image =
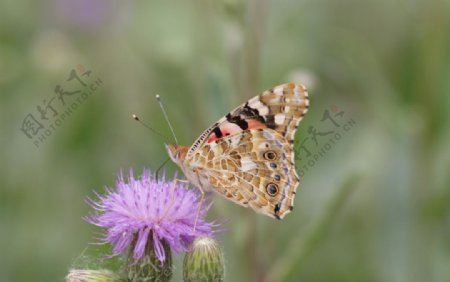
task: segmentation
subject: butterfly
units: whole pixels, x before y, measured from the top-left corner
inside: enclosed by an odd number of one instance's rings
[[[190,183],[199,188],[201,192],[213,191],[238,204],[274,218],[281,219],[293,209],[295,193],[299,182],[294,163],[294,136],[299,124],[309,107],[309,100],[306,88],[300,84],[289,83],[277,86],[254,97],[236,108],[216,122],[201,134],[191,147],[173,144],[165,145],[170,157],[181,169]]]

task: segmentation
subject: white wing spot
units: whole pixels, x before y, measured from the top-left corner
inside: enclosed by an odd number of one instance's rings
[[[255,99],[254,101],[253,99],[249,102],[249,106],[254,109],[258,109],[262,107],[263,107],[263,105],[259,99]]]
[[[248,105],[252,108],[258,110],[259,114],[262,115],[267,115],[269,111],[268,107],[263,104],[259,99],[259,97],[256,97],[250,100]]]
[[[283,86],[279,86],[279,87],[274,88],[273,92],[277,95],[280,96],[284,95],[283,94],[284,87]]]
[[[276,114],[274,117],[274,120],[277,125],[282,125],[284,123],[285,119],[285,114],[279,113],[280,114]]]
[[[269,112],[269,110],[267,106],[263,106],[259,108],[257,108],[257,109],[260,115],[267,115]]]
[[[290,107],[289,106],[285,106],[284,111],[286,113],[288,113],[290,111]]]
[[[257,168],[257,166],[255,162],[250,159],[250,157],[245,157],[241,159],[241,170],[244,172]]]
[[[268,147],[268,143],[262,142],[264,143],[260,143],[258,146],[258,149],[262,150],[267,148]]]

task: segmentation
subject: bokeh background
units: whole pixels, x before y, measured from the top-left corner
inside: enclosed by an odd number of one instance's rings
[[[113,185],[118,171],[131,167],[138,171],[145,167],[156,169],[167,157],[163,144],[167,142],[130,119],[133,112],[164,135],[170,136],[170,131],[154,98],[157,93],[161,95],[180,142],[189,146],[204,129],[237,105],[264,90],[288,81],[301,82],[308,87],[312,105],[297,132],[297,169],[302,176],[294,211],[282,221],[272,220],[217,197],[208,217],[226,219],[225,231],[219,239],[226,253],[226,281],[450,281],[450,129],[450,1],[363,0],[327,0],[277,1],[273,0],[171,1],[68,0],[22,1],[2,0],[0,11],[0,123],[1,128],[0,191],[0,281],[62,281],[70,268],[98,264],[88,256],[108,252],[107,248],[89,245],[97,229],[82,220],[90,211],[83,198]],[[64,111],[54,89],[59,84],[64,91],[87,90],[76,80],[67,80],[74,69],[88,86],[100,79],[98,87],[79,104],[80,93],[63,95],[67,105],[78,105],[38,146],[34,143],[44,130],[30,139],[21,129],[28,114],[35,116],[26,124],[35,126],[38,121],[47,129]],[[57,114],[47,107],[47,120],[43,120],[37,107],[44,109],[50,100]],[[177,257],[174,281],[181,281],[181,257]],[[169,175],[177,170],[173,163],[166,166]],[[339,126],[322,119],[328,113]],[[312,142],[315,128],[317,144]]]

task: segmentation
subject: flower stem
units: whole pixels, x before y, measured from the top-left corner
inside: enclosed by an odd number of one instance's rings
[[[335,194],[322,212],[322,214],[305,235],[294,236],[294,240],[290,244],[284,255],[275,263],[264,281],[291,281],[294,274],[298,275],[308,256],[312,254],[320,244],[327,234],[334,220],[350,195],[355,189],[359,185],[362,175],[358,173],[349,176],[346,180],[337,190]]]

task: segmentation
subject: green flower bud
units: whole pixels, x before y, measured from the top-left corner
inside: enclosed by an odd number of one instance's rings
[[[124,280],[121,280],[119,276],[112,272],[108,270],[100,270],[80,269],[72,269],[66,277],[66,282],[121,282]]]
[[[183,265],[183,278],[185,282],[220,281],[224,281],[224,259],[223,254],[218,243],[213,239],[205,237],[198,237],[193,241],[190,251],[186,253]]]
[[[171,280],[172,274],[172,261],[171,250],[169,244],[164,240],[160,241],[164,250],[165,256],[165,260],[161,262],[154,249],[152,236],[149,236],[147,243],[145,247],[145,251],[144,256],[137,260],[135,260],[133,256],[133,252],[131,251],[128,258],[128,262],[126,270],[127,274],[129,280],[134,282],[137,281],[150,281],[167,282]],[[136,240],[132,245],[136,244]]]

